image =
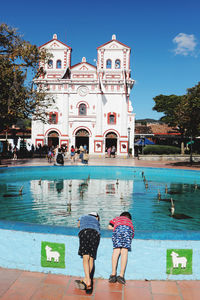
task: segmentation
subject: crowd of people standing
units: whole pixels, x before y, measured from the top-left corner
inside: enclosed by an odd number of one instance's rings
[[[77,161],[81,161],[83,164],[87,164],[89,159],[89,157],[88,150],[86,145],[78,147],[74,147],[73,144],[68,152],[68,150],[67,147],[60,147],[58,146],[54,148],[50,147],[49,148],[47,158],[48,158],[48,162],[51,163],[53,160],[56,166],[57,165],[64,165],[64,160],[67,159],[71,160],[72,164],[73,163]]]
[[[84,164],[87,164],[88,162],[89,157],[87,145],[80,145],[80,147],[74,147],[72,144],[71,148],[68,148],[67,145],[62,145],[59,147],[58,145],[49,147],[48,145],[43,145],[39,144],[36,146],[32,145],[30,150],[25,149],[27,148],[22,148],[18,149],[16,146],[12,147],[9,144],[9,153],[11,154],[7,155],[14,160],[17,160],[17,158],[36,157],[47,157],[49,163],[50,163],[54,161],[54,163],[57,156],[58,150],[59,149],[65,159],[69,159],[73,162],[80,161]],[[113,146],[108,146],[105,151],[106,155],[106,157],[110,158],[114,158],[116,157],[116,153],[117,151],[115,145],[111,145]]]

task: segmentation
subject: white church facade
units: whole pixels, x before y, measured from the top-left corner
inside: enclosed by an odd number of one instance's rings
[[[32,143],[36,146],[40,145],[57,146],[67,145],[68,152],[72,145],[75,147],[80,147],[80,145],[86,145],[91,155],[104,155],[107,148],[114,145],[118,156],[126,156],[130,147],[134,152],[134,141],[135,115],[129,97],[135,80],[131,79],[130,60],[131,49],[127,46],[117,40],[115,35],[112,36],[112,40],[98,47],[96,65],[93,65],[87,62],[84,56],[81,62],[71,66],[71,47],[58,40],[55,33],[53,39],[40,47],[40,50],[44,48],[53,55],[46,64],[40,62],[40,67],[44,67],[45,75],[34,82],[39,85],[47,85],[49,93],[53,96],[55,103],[50,108],[48,112],[48,121],[46,124],[36,120],[32,120]]]

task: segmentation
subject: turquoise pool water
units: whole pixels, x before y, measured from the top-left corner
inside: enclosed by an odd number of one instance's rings
[[[122,211],[127,210],[132,214],[134,226],[137,231],[159,232],[172,231],[199,231],[200,225],[200,172],[196,171],[189,171],[165,169],[122,167],[76,166],[56,167],[53,166],[49,167],[28,167],[4,168],[0,168],[0,206],[1,204],[0,216],[0,220],[17,221],[37,224],[76,227],[79,216],[97,210],[101,218],[101,226],[104,230],[108,224],[110,219],[120,214]],[[174,200],[176,213],[188,215],[193,218],[187,219],[175,219],[170,216],[170,201],[171,196]],[[164,201],[158,201],[158,195],[159,190],[161,194],[161,199],[169,199]],[[21,187],[22,189],[22,195],[18,194]],[[164,192],[167,186],[168,193]],[[143,171],[146,181],[142,176]],[[144,185],[148,182],[148,187]]]

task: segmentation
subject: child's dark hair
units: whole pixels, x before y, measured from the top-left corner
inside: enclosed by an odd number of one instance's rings
[[[120,214],[120,216],[124,216],[130,219],[131,221],[132,219],[132,217],[130,213],[128,212],[124,212]]]

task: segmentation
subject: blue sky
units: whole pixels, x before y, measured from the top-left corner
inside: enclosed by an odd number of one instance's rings
[[[94,1],[89,0],[81,1],[58,0],[54,1],[50,0],[20,1],[1,1],[0,18],[0,23],[4,22],[19,29],[20,33],[24,35],[24,39],[38,46],[52,39],[53,34],[57,33],[58,39],[72,47],[72,64],[79,63],[84,55],[88,62],[94,64],[94,60],[97,56],[96,47],[112,39],[112,34],[116,34],[118,40],[131,47],[131,63],[132,77],[136,82],[131,94],[131,99],[137,119],[148,118],[158,119],[163,115],[152,110],[154,104],[153,97],[162,94],[168,95],[173,94],[182,95],[186,93],[186,89],[195,86],[200,80],[200,20],[199,16],[200,6],[200,0],[173,0],[163,1],[159,0],[131,1],[108,0]]]

